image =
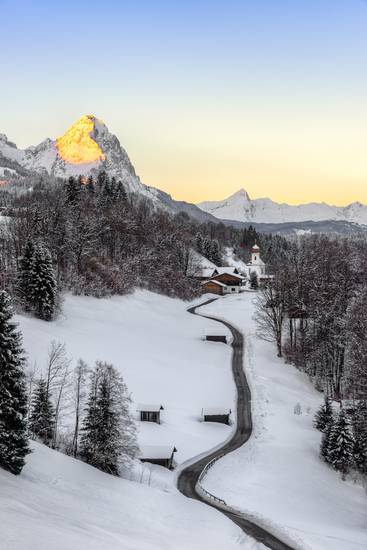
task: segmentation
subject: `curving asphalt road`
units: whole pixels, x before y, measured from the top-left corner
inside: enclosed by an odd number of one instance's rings
[[[196,489],[199,478],[203,470],[211,461],[231,452],[246,443],[252,434],[251,399],[251,395],[243,367],[243,335],[230,324],[217,318],[196,313],[197,308],[208,304],[216,300],[212,299],[187,310],[189,312],[221,323],[229,329],[233,336],[232,371],[237,390],[237,421],[236,428],[231,438],[221,447],[183,469],[178,476],[177,484],[179,491],[186,496],[200,501],[215,508],[237,524],[245,533],[272,550],[293,550],[295,549],[282,541],[262,527],[247,519],[241,514],[237,513],[226,507],[223,501],[204,498]]]

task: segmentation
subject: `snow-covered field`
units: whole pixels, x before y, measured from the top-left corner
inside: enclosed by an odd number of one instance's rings
[[[49,346],[52,339],[65,343],[68,354],[75,362],[81,357],[91,365],[98,359],[113,363],[121,372],[135,403],[163,404],[162,424],[138,422],[140,445],[174,445],[178,450],[174,457],[179,463],[223,441],[230,434],[230,427],[219,424],[205,423],[200,421],[202,407],[224,407],[233,408],[235,397],[235,388],[230,372],[230,348],[222,344],[202,340],[207,327],[219,328],[217,324],[186,313],[187,303],[145,291],[136,291],[133,295],[108,299],[98,299],[66,295],[63,305],[63,313],[56,322],[49,323],[24,316],[17,317],[24,337],[24,346],[31,364],[37,363],[40,370],[45,366]]]
[[[237,451],[220,460],[209,472],[204,481],[204,486],[210,491],[241,510],[249,511],[266,523],[278,526],[279,532],[286,531],[306,549],[319,550],[361,550],[367,548],[367,500],[365,490],[351,481],[343,482],[338,474],[321,462],[318,456],[320,434],[312,426],[313,415],[321,401],[321,397],[313,388],[308,379],[293,367],[276,358],[273,346],[258,339],[255,334],[253,294],[245,293],[241,295],[227,297],[202,308],[201,312],[227,319],[244,332],[246,341],[245,366],[252,392],[254,425],[254,435],[248,443]],[[299,416],[294,414],[294,407],[299,402],[303,412]]]
[[[255,335],[253,293],[224,297],[202,308],[202,312],[229,320],[245,333],[245,366],[253,394],[254,435],[247,445],[217,462],[204,479],[204,486],[229,504],[249,513],[281,534],[285,532],[305,550],[359,550],[367,547],[367,501],[364,489],[350,481],[345,482],[318,459],[320,435],[312,426],[312,417],[322,399],[305,377],[293,367],[276,358],[272,345],[258,340]],[[138,290],[132,296],[101,300],[66,295],[62,314],[56,322],[49,323],[18,315],[30,364],[37,362],[39,369],[44,368],[51,339],[66,343],[68,353],[75,363],[80,356],[91,364],[97,359],[109,361],[119,368],[136,402],[163,403],[162,425],[139,422],[139,444],[173,444],[178,448],[177,461],[181,462],[218,444],[229,436],[231,427],[199,422],[201,408],[207,406],[234,406],[234,388],[230,368],[230,348],[222,344],[205,342],[202,337],[206,328],[218,328],[218,324],[186,313],[187,303]],[[80,550],[185,550],[258,549],[262,546],[250,540],[228,520],[211,508],[183,497],[175,490],[173,476],[167,471],[155,466],[152,477],[147,464],[141,476],[131,475],[135,482],[112,477],[43,446],[34,444],[34,450],[21,476],[15,477],[0,470],[0,550],[43,550],[73,548]],[[294,407],[299,402],[303,414],[295,416]]]
[[[249,542],[232,522],[206,505],[187,499],[172,488],[170,492],[160,490],[105,474],[87,465],[41,445],[33,444],[34,451],[20,476],[14,476],[0,469],[0,550],[213,550],[252,550],[258,547]]]

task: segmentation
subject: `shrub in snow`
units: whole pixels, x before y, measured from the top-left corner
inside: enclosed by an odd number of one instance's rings
[[[314,420],[314,427],[320,431],[325,432],[333,419],[333,412],[330,400],[326,397],[324,402],[316,413]]]
[[[25,384],[25,376],[23,370],[24,359],[22,355],[21,340],[20,334],[15,331],[15,324],[11,322],[12,312],[9,297],[3,290],[0,294],[0,467],[1,467],[15,474],[20,474],[25,462],[25,457],[29,451],[27,442],[26,429],[27,402]]]

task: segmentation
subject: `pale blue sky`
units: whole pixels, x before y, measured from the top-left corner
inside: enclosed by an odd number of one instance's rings
[[[357,199],[367,202],[367,66],[367,4],[362,0],[306,0],[200,1],[126,0],[85,1],[0,0],[1,42],[0,130],[21,146],[38,143],[47,136],[56,138],[81,114],[92,113],[103,119],[125,146],[144,182],[163,188],[178,198],[193,200],[222,197],[245,186],[253,197],[268,195],[275,199],[288,201],[325,200],[341,204]]]

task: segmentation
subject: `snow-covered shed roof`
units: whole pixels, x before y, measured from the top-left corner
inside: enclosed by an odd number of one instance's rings
[[[209,279],[216,274],[217,268],[205,268],[203,269],[199,269],[195,272],[195,276]]]
[[[202,416],[218,416],[227,415],[231,414],[231,409],[223,407],[206,407],[202,409]]]
[[[170,459],[173,453],[177,452],[177,448],[172,445],[144,445],[146,446],[141,446],[139,456],[140,459]]]
[[[160,410],[164,410],[164,407],[160,404],[149,404],[139,403],[137,407],[137,411],[140,412],[159,412]]]
[[[217,267],[216,269],[218,272],[218,274],[232,274],[237,275],[239,274],[237,268],[232,266],[228,266],[224,267]]]
[[[221,282],[214,279],[212,279],[204,281],[200,284],[204,285],[208,283],[216,284],[217,285],[223,287],[227,287],[227,285]]]
[[[207,258],[195,250],[194,249],[190,249],[189,261],[189,265],[187,271],[187,276],[196,276],[196,277],[200,276],[200,270],[214,270],[217,266]]]

